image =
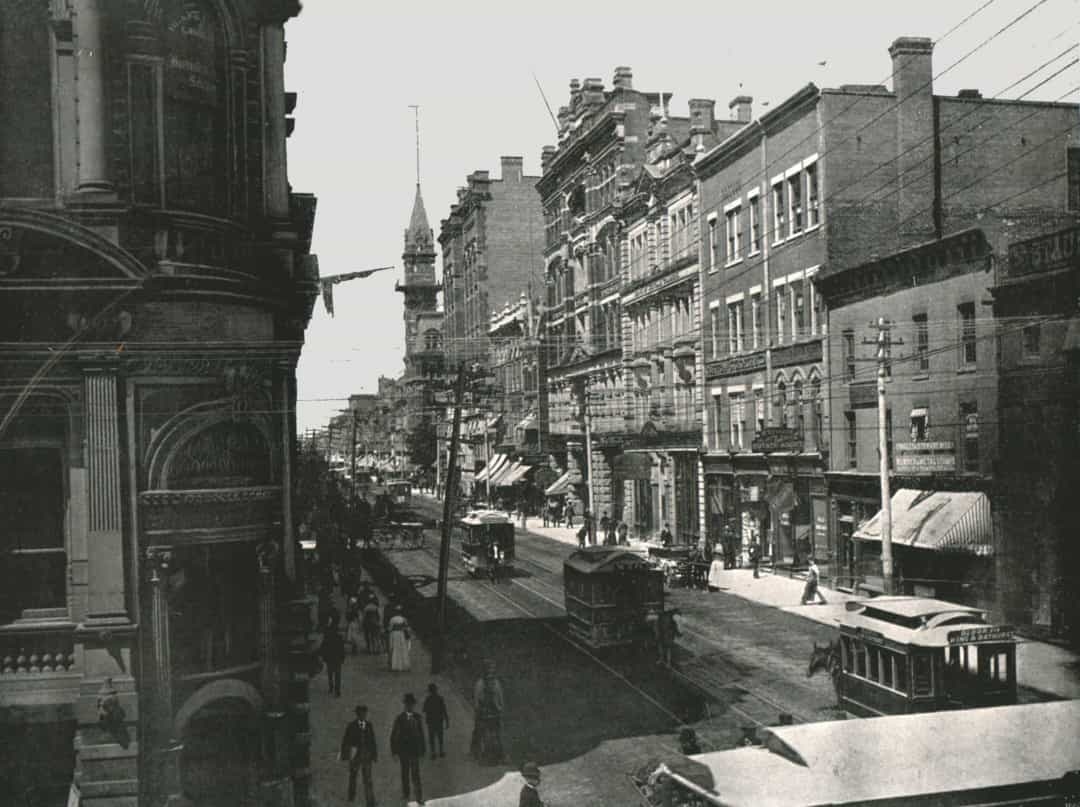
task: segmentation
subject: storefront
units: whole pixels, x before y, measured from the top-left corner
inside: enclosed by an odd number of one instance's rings
[[[670,529],[676,543],[696,545],[700,537],[700,525],[698,495],[698,456],[695,449],[656,449],[629,449],[615,456],[611,461],[614,496],[614,518],[627,522],[632,537],[644,540],[657,537],[665,525]]]

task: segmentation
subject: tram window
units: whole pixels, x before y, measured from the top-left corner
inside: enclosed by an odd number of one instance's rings
[[[852,653],[853,655],[852,643],[849,637],[844,636],[842,639],[842,667],[845,672],[851,672],[853,668],[853,662]]]
[[[915,695],[927,695],[931,693],[932,689],[932,657],[923,653],[912,657],[912,671]]]
[[[869,664],[869,671],[868,675],[869,679],[875,682],[880,682],[879,673],[879,658],[880,654],[877,648],[868,648]]]
[[[882,684],[891,688],[893,687],[893,662],[896,655],[888,651],[881,651],[881,674],[879,680]]]
[[[1008,654],[995,648],[982,647],[980,651],[980,660],[982,664],[983,676],[993,681],[1007,683],[1009,679],[1008,660]]]
[[[866,648],[861,642],[856,642],[854,651],[855,657],[855,675],[865,678],[867,673]]]
[[[894,688],[900,691],[907,692],[907,661],[906,657],[899,655],[895,655],[895,677]]]

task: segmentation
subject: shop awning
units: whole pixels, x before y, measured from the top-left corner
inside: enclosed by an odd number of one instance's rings
[[[515,427],[516,430],[526,431],[528,430],[537,428],[536,412],[529,412]]]
[[[924,491],[900,488],[891,498],[892,522],[891,543],[917,548],[988,555],[993,553],[993,535],[989,500],[984,493],[973,492]],[[879,512],[855,532],[852,537],[866,541],[881,541],[881,513]]]
[[[530,471],[532,467],[523,463],[516,463],[512,468],[500,475],[496,484],[499,486],[509,486],[514,484],[519,481]]]
[[[489,477],[490,484],[494,487],[503,484],[502,480],[520,464],[516,461],[508,461],[491,473]]]
[[[509,460],[508,455],[500,453],[493,456],[482,470],[476,474],[475,481],[483,481],[502,470]]]
[[[565,472],[545,490],[545,496],[556,496],[565,494],[568,490],[570,486],[570,479],[571,473],[569,470]]]

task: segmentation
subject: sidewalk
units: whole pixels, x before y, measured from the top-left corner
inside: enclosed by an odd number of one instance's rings
[[[844,612],[846,602],[862,598],[820,586],[827,605],[800,605],[805,579],[763,572],[759,579],[754,579],[750,568],[720,571],[713,579],[720,584],[719,590],[762,604],[777,608],[823,624],[835,625]],[[1017,676],[1020,685],[1068,699],[1080,698],[1080,656],[1060,646],[1020,637],[1017,642]]]
[[[310,702],[311,752],[314,804],[320,807],[335,807],[346,804],[348,770],[347,763],[337,760],[345,725],[354,717],[353,708],[360,703],[368,706],[368,716],[375,730],[379,758],[373,769],[374,791],[380,805],[402,805],[398,762],[390,755],[389,738],[394,718],[403,710],[402,699],[405,692],[412,692],[418,700],[416,711],[420,711],[429,683],[436,683],[447,704],[450,726],[446,733],[446,757],[433,760],[428,757],[420,763],[425,800],[471,791],[486,786],[502,777],[506,770],[498,767],[482,767],[472,760],[469,750],[473,721],[472,710],[448,677],[430,675],[430,656],[426,647],[414,637],[412,648],[412,670],[408,672],[390,672],[385,654],[370,655],[361,647],[358,655],[353,656],[347,644],[340,699],[328,694],[326,672],[322,672],[311,681]],[[364,805],[362,782],[358,781],[357,805]],[[337,606],[344,612],[339,597]]]

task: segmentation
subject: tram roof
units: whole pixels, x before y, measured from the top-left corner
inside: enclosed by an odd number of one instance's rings
[[[566,559],[564,566],[581,573],[590,574],[613,571],[621,571],[645,569],[651,569],[650,565],[640,555],[624,549],[599,546],[594,546],[577,550]]]
[[[919,796],[1057,780],[1080,767],[1080,700],[1042,703],[814,723],[765,729],[765,746],[702,754],[691,757],[709,768],[715,783],[707,798],[715,804],[730,807],[837,805],[912,798]]]
[[[471,526],[478,525],[503,524],[513,524],[511,520],[505,513],[495,510],[485,509],[483,510],[476,510],[468,512],[460,521]]]
[[[986,621],[987,612],[981,609],[934,599],[905,596],[895,596],[848,603],[848,611],[839,618],[841,628],[876,632],[887,639],[900,644],[912,644],[931,647],[944,647],[954,642],[950,640],[962,641],[955,633],[967,629],[982,632],[969,634],[970,638],[964,641],[1011,641],[1011,627],[989,625]]]

